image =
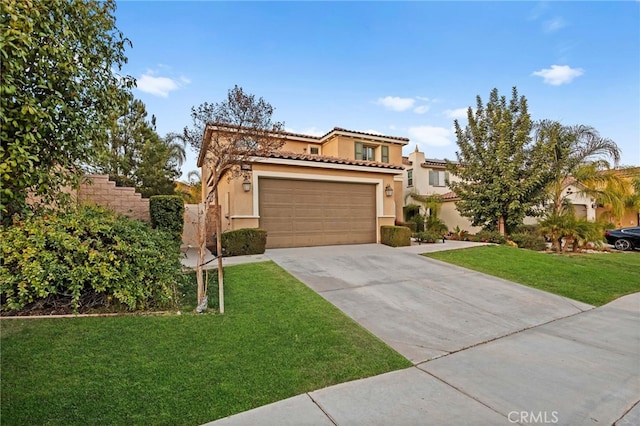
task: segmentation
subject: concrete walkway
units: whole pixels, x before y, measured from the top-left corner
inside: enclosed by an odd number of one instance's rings
[[[640,398],[640,294],[624,297],[606,306],[595,309],[588,305],[429,259],[415,254],[438,246],[434,244],[397,249],[379,245],[343,246],[269,250],[266,255],[413,362],[414,367],[315,391],[210,423],[216,425],[263,425],[336,424],[340,425],[435,424],[439,425],[556,424],[572,425],[593,424],[639,424],[640,410],[636,404]],[[439,246],[450,248],[453,241]]]

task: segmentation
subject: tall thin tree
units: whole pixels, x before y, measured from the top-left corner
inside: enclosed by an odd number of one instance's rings
[[[265,157],[282,146],[285,141],[281,134],[284,129],[284,123],[271,121],[274,108],[262,98],[257,98],[253,95],[245,93],[242,88],[236,85],[229,91],[226,99],[220,103],[212,104],[205,103],[196,108],[192,108],[192,126],[184,129],[183,137],[197,150],[201,150],[202,166],[211,174],[207,177],[206,188],[205,213],[210,203],[214,204],[215,212],[216,240],[218,269],[219,303],[220,313],[224,313],[224,293],[221,233],[221,211],[218,199],[218,186],[222,180],[228,178],[232,179],[241,176],[240,166],[244,163],[250,163],[255,157]],[[197,271],[198,303],[200,308],[206,300],[205,284],[202,277],[202,265],[204,258],[204,242],[201,238]]]

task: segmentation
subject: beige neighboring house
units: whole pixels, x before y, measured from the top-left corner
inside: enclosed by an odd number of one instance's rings
[[[284,141],[282,148],[267,158],[254,158],[251,163],[242,165],[244,178],[222,181],[218,188],[223,217],[222,224],[223,231],[245,228],[260,228],[268,231],[267,248],[367,243],[380,242],[380,225],[394,225],[396,217],[401,218],[403,201],[402,180],[402,148],[410,141],[406,138],[359,132],[336,127],[322,136],[316,136],[285,132],[277,133]],[[220,127],[209,124],[205,133],[205,138],[197,165],[202,168],[203,201],[211,190],[209,186],[211,173],[205,160],[206,148],[214,132],[224,130]],[[212,235],[207,235],[208,241],[212,241]]]
[[[424,153],[419,151],[417,145],[415,150],[403,159],[404,172],[403,177],[403,183],[404,205],[420,203],[407,195],[414,193],[421,195],[427,195],[440,194],[444,199],[439,216],[451,231],[458,227],[471,233],[476,233],[480,231],[481,227],[472,226],[468,219],[460,215],[455,206],[459,198],[448,186],[448,181],[459,181],[457,177],[446,172],[446,161],[438,159],[426,159]]]
[[[404,204],[419,203],[407,196],[413,192],[423,195],[439,194],[443,196],[444,202],[441,208],[440,217],[451,231],[457,226],[461,229],[475,234],[483,228],[474,227],[468,219],[460,215],[455,206],[459,198],[448,186],[446,182],[459,180],[459,178],[446,172],[446,161],[437,159],[426,159],[424,153],[420,152],[416,146],[415,150],[403,159],[404,172],[403,177],[403,184]],[[607,214],[608,208],[596,205],[596,200],[582,193],[583,186],[572,177],[566,181],[563,187],[563,194],[573,205],[576,217],[585,218],[589,221],[594,221]],[[632,208],[628,208],[622,218],[614,224],[619,227],[626,227],[637,226],[640,220],[640,213]],[[525,217],[524,224],[537,224],[539,219],[535,217]]]

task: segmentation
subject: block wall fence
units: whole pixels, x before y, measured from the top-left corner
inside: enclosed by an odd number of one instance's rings
[[[116,212],[132,218],[150,222],[149,203],[149,199],[144,198],[131,187],[116,187],[115,182],[109,180],[109,175],[86,175],[78,190],[78,202],[93,204],[106,207]]]

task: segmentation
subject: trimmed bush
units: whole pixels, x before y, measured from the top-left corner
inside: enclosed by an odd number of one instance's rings
[[[267,235],[267,231],[262,229],[252,228],[244,228],[230,231],[222,233],[221,239],[223,252],[223,256],[227,257],[258,254],[262,254],[265,252]],[[216,247],[214,243],[211,251],[216,255]]]
[[[179,251],[169,234],[151,228],[144,222],[119,216],[104,208],[84,206],[73,212],[59,212],[44,216],[31,216],[8,227],[0,229],[0,248],[3,261],[0,267],[0,296],[3,311],[85,312],[87,309],[114,305],[131,310],[166,307],[175,302],[175,289],[182,277]]]
[[[411,245],[411,236],[412,232],[409,228],[400,226],[381,226],[381,243],[392,247],[409,246]]]
[[[498,244],[505,244],[506,240],[504,236],[497,232],[485,231],[483,230],[474,235],[469,235],[469,240],[475,242],[488,242]]]
[[[419,243],[434,243],[441,240],[443,238],[441,233],[436,233],[429,231],[423,231],[425,232],[421,232],[414,234],[414,239]]]
[[[417,227],[416,223],[412,222],[404,222],[396,220],[395,222],[395,226],[399,226],[408,227],[412,232],[413,233],[417,232]]]
[[[184,199],[180,196],[159,195],[150,197],[149,205],[151,224],[153,228],[165,231],[171,234],[180,242],[184,224]]]
[[[527,233],[515,233],[510,236],[510,240],[517,244],[518,248],[522,248],[537,251],[541,251],[546,249],[546,243],[544,238],[540,235],[531,234]]]

